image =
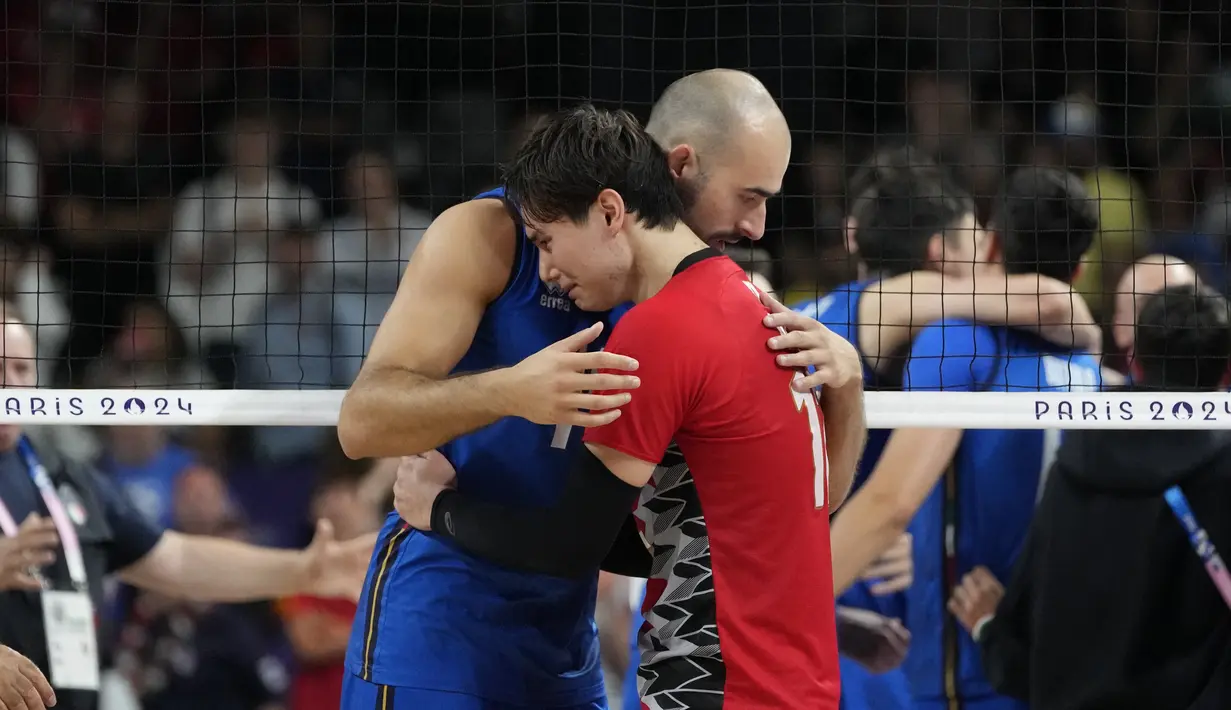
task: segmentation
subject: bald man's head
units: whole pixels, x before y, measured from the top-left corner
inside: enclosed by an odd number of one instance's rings
[[[1118,284],[1115,297],[1115,311],[1113,315],[1113,338],[1120,349],[1127,351],[1132,348],[1135,335],[1135,326],[1140,310],[1148,296],[1161,292],[1166,288],[1201,283],[1195,270],[1187,263],[1177,258],[1160,254],[1152,254],[1137,261],[1125,271]]]
[[[785,127],[785,120],[773,97],[759,80],[745,72],[723,69],[715,69],[688,75],[672,83],[654,106],[646,128],[667,150],[684,143],[695,145],[699,150],[722,149],[732,137],[753,124],[775,121]]]
[[[748,73],[717,68],[685,76],[669,86],[654,107],[646,129],[668,154],[669,164],[685,202],[689,226],[711,244],[717,245],[745,238],[759,239],[764,233],[765,201],[780,191],[790,155],[791,137],[784,115],[764,85]]]

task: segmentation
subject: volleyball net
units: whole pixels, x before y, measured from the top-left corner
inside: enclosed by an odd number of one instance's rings
[[[874,8],[860,3],[588,3],[556,2],[210,5],[146,2],[31,5],[8,10],[2,288],[12,307],[36,332],[37,389],[6,389],[0,422],[25,424],[331,426],[426,224],[448,206],[498,184],[498,167],[543,113],[583,101],[631,110],[643,119],[666,85],[689,72],[715,67],[748,69],[778,98],[794,134],[793,156],[781,194],[769,202],[766,237],[742,257],[790,305],[822,297],[867,267],[847,219],[857,207],[859,172],[889,147],[910,144],[962,192],[982,224],[995,217],[1007,180],[1025,167],[1051,166],[1074,174],[1096,203],[1098,223],[1073,287],[1103,329],[1103,366],[1123,369],[1126,343],[1115,331],[1120,301],[1142,295],[1124,277],[1136,259],[1159,252],[1185,259],[1212,291],[1227,291],[1228,193],[1224,171],[1227,76],[1220,64],[1218,33],[1230,14],[1198,8],[1029,8],[981,2]],[[869,392],[866,409],[872,427],[1055,428],[1231,427],[1231,401],[1224,395],[1063,392]],[[898,226],[908,232],[923,218],[908,213]]]

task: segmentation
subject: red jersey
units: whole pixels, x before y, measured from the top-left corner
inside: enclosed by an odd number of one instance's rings
[[[765,341],[773,335],[762,323],[767,311],[739,266],[709,249],[686,259],[662,291],[625,314],[612,331],[606,349],[638,359],[641,385],[615,423],[587,431],[583,439],[659,465],[635,512],[654,554],[654,568],[647,586],[639,687],[644,709],[687,708],[837,710],[840,692],[828,516],[828,469],[823,421],[815,395],[794,393],[789,384],[802,373],[778,367]]]

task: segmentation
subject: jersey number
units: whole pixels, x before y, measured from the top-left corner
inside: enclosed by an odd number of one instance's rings
[[[811,449],[814,468],[814,500],[816,508],[829,508],[829,473],[825,430],[821,419],[818,402],[814,390],[803,393],[795,391],[792,387],[791,392],[797,411],[805,411],[811,436]],[[744,281],[745,285],[760,303],[761,292],[749,281]],[[796,372],[791,382],[804,378],[803,372]],[[786,331],[780,328],[784,335]]]
[[[805,410],[811,435],[811,446],[814,469],[814,489],[815,507],[820,508],[829,508],[829,476],[825,428],[821,421],[817,400],[813,391],[802,393],[791,390],[797,410]],[[805,376],[801,373],[796,373],[791,381],[799,380]]]
[[[572,431],[573,425],[557,424],[554,428],[553,438],[551,443],[551,447],[557,449],[566,449]]]

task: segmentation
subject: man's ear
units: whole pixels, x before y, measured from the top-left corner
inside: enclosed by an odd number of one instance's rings
[[[601,191],[596,202],[595,208],[598,213],[597,217],[603,220],[609,234],[614,234],[622,229],[626,215],[626,206],[620,194],[614,190],[607,188]]]
[[[689,144],[680,144],[671,149],[667,155],[669,168],[674,178],[695,179],[700,171],[696,151]]]
[[[944,261],[945,251],[944,235],[938,232],[929,238],[927,244],[926,255],[928,263],[939,265]]]
[[[992,230],[987,232],[985,239],[987,243],[986,254],[986,261],[989,263],[1002,263],[1004,256],[1003,242],[998,232]]]

